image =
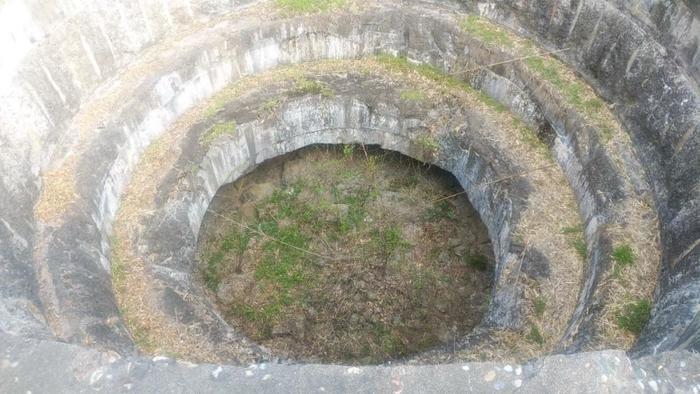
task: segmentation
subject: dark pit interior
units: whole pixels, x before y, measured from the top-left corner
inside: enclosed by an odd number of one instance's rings
[[[201,228],[198,245],[202,280],[221,313],[230,324],[280,357],[319,362],[376,363],[414,354],[441,345],[451,346],[479,323],[490,293],[493,265],[492,248],[486,231],[456,179],[449,173],[394,152],[358,145],[315,145],[265,162],[252,172],[221,188],[214,198]]]

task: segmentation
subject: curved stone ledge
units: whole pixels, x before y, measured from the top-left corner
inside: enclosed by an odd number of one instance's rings
[[[442,392],[520,392],[531,393],[554,392],[693,392],[700,384],[700,380],[695,372],[700,369],[700,355],[684,352],[663,353],[657,356],[630,359],[621,350],[550,356],[526,364],[481,363],[411,366],[366,366],[360,367],[317,365],[296,365],[257,363],[242,367],[211,364],[194,364],[163,357],[148,358],[140,357],[119,358],[115,355],[64,343],[26,339],[0,333],[0,348],[8,349],[1,354],[0,389],[4,392],[48,391],[69,392],[130,392],[167,393],[184,390],[228,393],[233,386],[240,393],[287,393],[291,388],[303,392],[323,391],[365,393],[392,393],[399,389],[407,393]],[[29,379],[23,377],[35,375],[38,368],[52,372]]]
[[[629,16],[604,0],[580,2],[577,7],[570,7],[570,2],[543,0],[534,7],[524,6],[513,1],[495,3],[478,1],[470,4],[477,5],[482,14],[534,37],[553,48],[573,48],[559,55],[576,68],[609,101],[621,104],[614,109],[633,139],[635,148],[654,190],[660,219],[662,250],[662,273],[652,319],[639,340],[636,350],[637,354],[684,348],[698,350],[696,342],[680,339],[699,335],[693,322],[699,316],[695,306],[700,303],[700,273],[698,269],[700,228],[697,224],[700,213],[700,198],[696,192],[700,181],[700,157],[697,153],[700,146],[700,94],[695,83],[689,75],[697,75],[693,65],[686,64],[686,70],[667,56],[667,50]],[[690,24],[697,24],[697,18],[691,13],[683,12]],[[674,33],[660,39],[667,43]],[[682,305],[670,306],[681,299],[685,301]],[[549,10],[546,17],[542,10]]]

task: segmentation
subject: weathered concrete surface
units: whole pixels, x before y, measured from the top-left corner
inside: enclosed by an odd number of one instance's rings
[[[44,293],[42,298],[56,334],[67,340],[95,343],[129,352],[130,346],[110,292],[108,273],[99,270],[108,268],[108,240],[112,218],[118,207],[120,194],[136,164],[139,155],[151,141],[188,108],[242,75],[259,72],[279,64],[326,58],[366,56],[377,52],[406,53],[413,59],[419,59],[448,69],[460,60],[460,52],[468,52],[470,41],[465,42],[451,17],[408,9],[388,8],[357,16],[336,16],[316,20],[312,18],[259,25],[243,21],[192,37],[174,57],[163,63],[157,73],[141,86],[133,95],[97,133],[99,137],[83,144],[76,173],[77,199],[62,224],[42,227],[39,232],[40,241],[34,255],[35,263],[41,267],[47,262],[51,264],[40,270]],[[585,217],[606,216],[598,213],[599,207],[580,202]],[[521,113],[525,119],[540,116],[532,102]],[[602,182],[592,182],[598,190],[616,186],[602,178]],[[586,157],[569,156],[562,157],[564,162],[589,161]],[[584,293],[587,297],[595,291],[595,276],[590,275],[590,291]],[[602,251],[591,255],[593,261],[608,254]],[[511,84],[509,94],[519,95],[517,85]],[[571,177],[572,186],[581,174],[575,171]],[[598,241],[590,241],[591,250],[597,250]],[[597,161],[602,164],[604,155],[599,154]],[[222,45],[221,41],[223,30],[227,31]],[[346,20],[344,25],[332,18]],[[496,302],[510,302],[496,297]],[[408,31],[409,35],[398,35],[402,31]],[[550,99],[548,105],[555,105],[556,101]],[[583,298],[582,305],[588,303],[588,298]]]
[[[79,392],[196,393],[208,392],[267,393],[353,392],[358,393],[494,392],[557,393],[681,392],[690,393],[700,389],[700,355],[678,352],[631,360],[622,351],[606,351],[563,356],[550,356],[527,364],[481,363],[449,364],[437,366],[369,366],[357,367],[334,365],[252,364],[246,367],[204,364],[198,365],[162,357],[126,357],[62,343],[22,338],[0,333],[0,391],[10,394],[32,392],[73,393]]]
[[[0,276],[0,330],[35,337],[57,335],[68,341],[94,343],[126,352],[134,351],[111,295],[107,243],[111,217],[118,206],[119,194],[144,147],[190,106],[233,79],[234,64],[246,73],[267,69],[282,60],[292,62],[329,57],[357,56],[380,51],[408,54],[412,59],[450,68],[457,29],[429,19],[445,10],[409,10],[353,19],[348,23],[311,17],[281,26],[252,30],[240,38],[194,39],[188,26],[206,26],[231,7],[230,2],[192,2],[170,9],[162,2],[94,2],[89,6],[64,2],[57,3],[5,1],[0,16],[0,42],[5,50],[0,65],[0,156]],[[697,21],[681,2],[640,1],[628,2],[539,0],[530,2],[465,2],[466,6],[538,39],[547,47],[574,47],[564,58],[616,105],[616,110],[631,135],[657,197],[663,244],[663,274],[652,319],[637,347],[639,355],[671,349],[700,349],[700,193],[700,124],[698,120],[697,59]],[[40,171],[59,167],[71,150],[80,152],[79,200],[59,227],[36,224],[32,209],[42,187]],[[158,65],[134,78],[109,81],[129,63],[144,58],[147,51],[176,31],[189,39],[164,49]],[[96,113],[95,119],[73,119],[88,104],[102,102],[101,89],[109,90],[110,82],[127,84],[128,97]],[[285,37],[299,50],[276,58],[274,35]],[[259,47],[235,46],[243,52],[225,52],[239,41],[259,43]],[[83,144],[78,136],[97,130],[95,141]],[[284,35],[302,29],[303,35]]]
[[[683,37],[674,31],[696,31],[697,17],[681,4],[667,8],[684,15],[685,23],[674,25],[674,30],[662,30],[660,36],[646,30],[625,10],[642,8],[636,1],[620,9],[605,0],[575,1],[540,0],[526,4],[514,1],[490,2],[482,1],[464,2],[475,10],[524,34],[529,35],[550,48],[573,48],[559,55],[568,63],[572,65],[610,102],[619,103],[614,109],[631,136],[650,182],[654,188],[660,220],[663,255],[662,262],[662,275],[652,319],[639,341],[637,349],[641,354],[676,348],[699,349],[687,346],[696,342],[680,338],[696,338],[700,334],[692,322],[697,319],[700,302],[700,195],[700,95],[697,88],[694,66],[690,61],[677,62],[667,55],[669,50],[682,57],[674,46],[689,43],[694,59],[697,55],[696,36]],[[664,9],[660,1],[644,2],[650,11]]]

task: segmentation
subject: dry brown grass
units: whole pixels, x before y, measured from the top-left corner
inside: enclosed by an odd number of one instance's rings
[[[613,246],[628,245],[633,249],[635,257],[632,265],[622,270],[620,275],[616,277],[611,269],[607,272],[600,285],[601,291],[607,292],[607,301],[598,322],[602,331],[601,336],[602,340],[598,348],[614,348],[629,349],[636,339],[635,335],[618,326],[616,319],[616,315],[627,303],[641,298],[651,300],[658,280],[660,255],[660,242],[658,230],[658,220],[653,209],[653,201],[650,196],[646,198],[625,199],[620,208],[622,218],[618,222],[607,227],[613,242]]]
[[[125,191],[114,223],[112,245],[112,262],[113,284],[120,311],[134,339],[143,352],[154,354],[165,354],[175,356],[185,356],[192,361],[203,362],[218,362],[215,349],[196,328],[175,322],[159,311],[153,300],[157,298],[150,277],[150,269],[141,256],[135,254],[134,239],[139,233],[140,227],[139,222],[143,215],[153,208],[153,199],[156,194],[156,187],[174,164],[179,152],[177,141],[183,138],[184,133],[201,114],[200,109],[191,112],[182,118],[167,132],[159,139],[149,146],[144,153],[137,169],[132,176],[130,185]]]
[[[78,160],[76,156],[72,155],[56,170],[45,172],[42,177],[43,182],[40,196],[34,208],[35,217],[45,223],[49,223],[54,222],[62,217],[77,197],[75,186],[75,174]]]

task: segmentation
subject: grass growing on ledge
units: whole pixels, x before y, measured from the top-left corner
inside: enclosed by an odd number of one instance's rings
[[[122,316],[136,345],[142,350],[148,352],[152,352],[156,350],[157,346],[156,342],[148,330],[130,307],[120,304],[119,309]],[[127,281],[129,280],[127,263],[121,257],[119,249],[113,246],[119,244],[119,238],[113,235],[110,240],[113,250],[110,264],[113,286],[117,294],[124,294],[127,288]]]
[[[522,140],[542,156],[548,160],[553,161],[554,159],[550,149],[548,145],[539,138],[534,130],[526,125],[523,121],[513,116],[512,126],[520,133]]]
[[[422,101],[426,98],[425,97],[422,91],[414,89],[410,89],[406,90],[403,90],[400,94],[400,98],[403,100],[408,101],[412,101],[417,102]]]
[[[577,238],[571,242],[572,245],[581,259],[585,261],[586,260],[588,255],[586,242],[581,238]]]
[[[639,335],[649,319],[651,314],[651,304],[649,300],[640,298],[625,305],[616,315],[617,323],[619,327],[636,335]]]
[[[343,7],[348,4],[346,0],[276,0],[275,3],[279,8],[287,12],[295,14],[300,14],[320,12],[336,9]]]
[[[425,78],[449,88],[460,88],[474,94],[478,92],[466,82],[446,73],[434,66],[426,64],[413,64],[404,56],[394,56],[387,54],[380,54],[375,58],[378,62],[390,68],[392,71],[406,73],[414,71]]]
[[[625,267],[633,265],[635,261],[635,255],[634,251],[629,244],[624,244],[614,248],[611,256],[614,262],[614,266],[613,273],[616,278],[619,278],[622,272]]]
[[[414,141],[422,148],[424,152],[430,155],[434,154],[438,151],[439,147],[438,142],[435,137],[428,135],[422,135]]]
[[[225,135],[231,135],[235,133],[237,126],[235,119],[227,122],[215,124],[212,128],[200,136],[199,142],[201,146],[207,148],[215,141],[221,137]]]
[[[533,72],[553,85],[567,103],[586,116],[600,132],[603,139],[610,140],[616,127],[614,117],[606,108],[605,103],[600,97],[572,72],[568,66],[550,55],[531,57],[524,60],[525,65]],[[537,55],[534,45],[531,41],[524,39],[484,18],[475,15],[471,15],[460,21],[460,27],[464,31],[488,46],[495,47],[506,47],[512,50],[512,57]]]
[[[568,226],[561,229],[561,233],[571,237],[569,241],[573,248],[574,248],[581,259],[585,261],[588,256],[587,246],[585,240],[582,227],[580,226]]]
[[[538,317],[542,317],[543,316],[546,309],[546,303],[543,297],[541,296],[537,296],[539,297],[535,298],[534,303],[533,303],[535,315]]]
[[[480,40],[490,44],[497,44],[503,46],[510,47],[513,45],[513,41],[508,34],[503,29],[485,21],[485,20],[475,15],[470,15],[461,21],[460,25],[461,29]]]
[[[545,339],[541,332],[537,326],[533,325],[531,328],[529,333],[527,337],[529,341],[530,341],[541,346],[545,344]]]
[[[585,87],[582,83],[577,80],[571,80],[564,77],[561,71],[565,66],[557,60],[547,57],[535,57],[524,60],[529,68],[533,71],[556,87],[570,104],[583,112],[595,121],[604,138],[610,138],[611,134],[611,126],[606,124],[600,117],[599,111],[605,106],[604,102],[596,96],[590,96],[586,94]]]
[[[474,97],[481,103],[492,110],[498,113],[505,113],[509,109],[504,105],[486,94],[473,88],[470,84],[431,65],[423,64],[413,64],[406,57],[400,56],[394,56],[387,54],[381,54],[376,57],[377,61],[391,69],[392,71],[406,73],[413,71],[425,78],[437,83],[448,89],[456,89],[461,90]],[[521,135],[524,141],[532,148],[549,160],[552,159],[549,147],[544,142],[540,140],[535,131],[530,128],[526,124],[516,117],[512,117],[512,125]]]
[[[336,93],[324,83],[316,80],[311,80],[305,77],[300,77],[295,79],[295,86],[291,93],[294,95],[319,94],[324,97],[333,97]]]

